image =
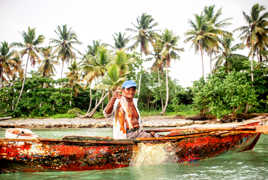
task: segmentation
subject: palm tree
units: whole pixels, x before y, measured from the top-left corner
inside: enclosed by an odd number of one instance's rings
[[[155,35],[153,39],[152,44],[153,49],[152,54],[154,58],[155,59],[153,64],[151,68],[152,71],[157,72],[158,81],[159,95],[161,103],[162,110],[164,109],[164,105],[163,101],[162,92],[160,88],[161,86],[161,80],[160,76],[163,75],[164,75],[164,64],[162,60],[161,53],[164,47],[164,44],[161,39],[159,34],[155,34]]]
[[[106,68],[107,64],[111,61],[111,56],[106,48],[102,46],[101,46],[97,49],[96,56],[86,55],[81,64],[84,75],[84,79],[89,82],[91,82],[95,79],[104,75],[107,69]]]
[[[105,47],[108,45],[104,43],[103,43],[99,40],[93,40],[92,43],[92,45],[88,45],[87,48],[85,55],[85,56],[89,55],[94,56],[96,56],[97,52],[99,47]]]
[[[228,18],[221,20],[219,20],[219,18],[222,14],[222,10],[221,8],[216,11],[216,14],[215,11],[215,5],[211,5],[213,6],[205,6],[204,11],[204,15],[208,24],[211,24],[213,27],[218,29],[223,27],[227,25],[231,25],[229,24],[231,23],[227,22],[233,18]],[[226,32],[225,31],[221,30],[222,32]]]
[[[119,50],[116,54],[112,61],[108,64],[106,72],[102,81],[100,84],[98,84],[96,88],[104,90],[103,91],[102,95],[99,101],[89,114],[88,113],[87,117],[92,117],[96,111],[98,107],[108,95],[110,90],[111,91],[112,91],[116,89],[121,86],[121,85],[126,79],[126,75],[128,74],[129,70],[128,66],[133,60],[127,56],[123,50]],[[109,91],[105,94],[104,95],[105,90],[107,90]]]
[[[195,14],[195,22],[191,20],[189,21],[192,29],[186,32],[187,39],[185,39],[185,43],[191,41],[193,46],[195,47],[196,52],[200,51],[201,55],[202,67],[202,76],[204,79],[204,65],[203,56],[205,50],[208,54],[211,55],[219,48],[219,35],[227,35],[228,33],[220,28],[230,23],[226,22],[231,18],[229,18],[219,21],[218,19],[221,14],[221,9],[218,10],[215,15],[214,10],[215,6],[204,7],[204,14],[202,11],[200,15]]]
[[[41,64],[38,70],[42,75],[44,77],[49,77],[55,75],[55,66],[53,66],[57,64],[57,61],[54,60],[55,56],[52,55],[52,48],[50,45],[49,47],[43,48],[41,49],[41,53],[44,59],[43,59]]]
[[[168,68],[170,67],[170,63],[172,59],[179,59],[180,55],[179,57],[178,52],[184,51],[183,50],[183,48],[177,48],[179,37],[174,35],[172,31],[166,29],[161,36],[161,40],[163,44],[163,48],[161,54],[161,63],[164,64],[165,68],[166,76],[166,99],[164,107],[162,110],[161,114],[164,114],[166,110],[168,104],[169,96],[168,77]]]
[[[137,22],[136,26],[135,24],[133,24],[134,28],[135,29],[129,28],[126,30],[131,31],[135,33],[134,37],[131,39],[134,39],[135,42],[134,43],[131,47],[131,49],[136,48],[139,44],[140,46],[140,51],[142,56],[143,52],[146,56],[147,55],[149,54],[149,42],[151,42],[155,32],[157,31],[154,28],[159,24],[156,22],[154,22],[154,20],[152,16],[145,13],[144,12],[141,16],[136,19]],[[143,73],[140,73],[138,91],[138,96],[139,98],[141,84],[142,74]],[[139,70],[142,71],[142,70],[143,69]]]
[[[42,35],[37,36],[35,30],[35,28],[32,28],[28,27],[28,31],[23,31],[22,35],[23,37],[23,43],[14,43],[14,45],[24,49],[21,50],[21,55],[22,57],[27,54],[27,58],[25,66],[23,79],[22,86],[15,108],[17,107],[19,102],[24,88],[26,77],[28,65],[29,60],[30,60],[32,65],[34,66],[37,63],[35,62],[40,62],[40,59],[38,55],[40,49],[39,45],[44,42],[45,37]]]
[[[126,76],[129,72],[129,66],[132,62],[133,64],[135,60],[136,59],[132,58],[126,54],[124,50],[118,50],[113,58],[113,59],[110,64],[112,64],[116,65],[119,69],[119,75],[122,76]]]
[[[140,46],[140,52],[145,54],[145,55],[149,54],[149,43],[154,34],[156,30],[154,28],[159,24],[156,22],[154,22],[154,20],[151,15],[149,15],[145,13],[144,12],[141,16],[136,19],[137,21],[137,25],[133,24],[134,28],[135,29],[129,28],[126,30],[131,31],[135,33],[135,35],[133,38],[135,42],[134,43],[132,46],[132,48],[136,48],[139,44]]]
[[[111,60],[111,56],[108,50],[103,46],[102,46],[97,47],[94,57],[93,55],[92,57],[92,53],[88,53],[90,54],[84,56],[83,60],[81,63],[81,67],[83,75],[84,80],[89,84],[91,84],[94,79],[97,82],[94,84],[98,84],[99,82],[98,80],[99,78],[104,76],[107,70],[107,66],[108,64]],[[92,99],[91,96],[91,87],[90,90],[90,101],[88,111],[87,110],[86,117],[90,111]],[[105,94],[102,94],[102,98],[104,95]]]
[[[54,47],[56,47],[55,53],[57,54],[57,59],[59,60],[60,58],[62,62],[61,79],[62,77],[64,67],[64,63],[67,62],[74,60],[76,57],[75,51],[79,52],[72,46],[76,44],[81,44],[78,40],[77,35],[73,32],[71,28],[68,29],[66,23],[65,25],[59,26],[57,26],[57,28],[55,31],[58,37],[58,39],[51,39],[50,43],[54,44]]]
[[[86,52],[82,59],[82,68],[85,70],[84,75],[84,76],[88,74],[90,70],[91,67],[90,66],[95,64],[95,56],[97,55],[98,49],[98,48],[102,47],[103,48],[107,46],[104,42],[103,44],[100,40],[93,40],[92,45],[88,45],[87,48]],[[87,112],[88,114],[91,108],[92,102],[92,94],[91,83],[94,78],[93,76],[91,80],[91,78],[86,80],[87,84],[86,86],[89,87],[89,98],[90,98]]]
[[[208,48],[210,44],[210,47],[212,47],[216,46],[217,42],[217,37],[213,32],[213,28],[207,22],[205,17],[202,12],[201,15],[199,15],[195,14],[195,22],[191,20],[190,19],[191,30],[190,30],[186,32],[187,39],[185,39],[185,42],[187,42],[191,41],[193,46],[195,47],[195,52],[200,51],[201,55],[202,67],[202,76],[204,79],[204,65],[203,56],[205,48]]]
[[[259,60],[262,61],[262,53],[268,45],[268,35],[267,37],[268,31],[267,27],[268,21],[267,23],[268,16],[268,12],[264,12],[262,15],[261,12],[265,10],[265,7],[256,3],[251,9],[250,15],[247,15],[243,10],[243,15],[248,25],[240,27],[235,30],[237,30],[241,31],[241,32],[240,36],[241,40],[245,41],[246,46],[250,49],[249,55],[248,55],[251,60],[251,80],[254,81],[253,72],[253,61],[256,54],[256,53],[260,56]]]
[[[219,36],[220,35],[224,35],[226,36],[230,34],[222,29],[221,28],[227,25],[231,25],[230,24],[228,21],[232,18],[228,18],[221,20],[219,20],[219,19],[222,14],[222,10],[221,8],[216,11],[215,9],[215,5],[211,5],[213,6],[205,6],[204,11],[204,16],[206,20],[206,24],[207,23],[214,28],[214,31],[215,35]],[[210,58],[210,73],[212,70],[212,55],[217,53],[217,52],[219,48],[219,39],[218,37],[218,42],[213,44],[212,45],[208,44],[205,49]]]
[[[215,57],[216,61],[213,71],[216,71],[220,66],[224,65],[226,72],[230,72],[233,68],[234,70],[235,63],[234,61],[240,61],[240,65],[241,64],[243,60],[247,59],[247,58],[241,55],[233,53],[236,51],[244,48],[244,45],[241,43],[237,43],[239,44],[232,45],[233,40],[234,41],[233,37],[229,36],[224,36],[221,40],[220,38],[220,43],[222,47],[221,53],[217,56]],[[236,62],[237,65],[238,62]]]
[[[10,80],[13,81],[17,80],[15,79],[23,80],[24,74],[24,72],[22,66],[22,61],[19,53],[17,53],[16,58],[12,59],[14,60],[14,64],[12,64],[12,66],[13,70],[12,68],[13,73]]]
[[[19,69],[18,70],[19,66],[18,58],[20,61],[19,54],[15,51],[11,51],[12,46],[11,46],[5,41],[3,42],[1,42],[0,49],[0,88],[4,87],[3,83],[12,77]]]
[[[80,67],[79,69],[78,65],[75,60],[74,61],[71,65],[72,66],[68,67],[69,71],[67,74],[67,77],[69,81],[68,85],[70,86],[72,90],[71,91],[71,98],[72,100],[73,95],[73,91],[74,93],[75,98],[78,94],[81,87],[80,84],[81,80],[80,75]],[[70,106],[72,106],[72,101],[71,99],[70,102]]]
[[[127,43],[129,42],[129,38],[128,37],[124,37],[126,36],[125,33],[118,32],[120,33],[115,33],[113,36],[114,41],[114,45],[113,47],[114,49],[118,49],[120,50],[124,48],[126,48]]]

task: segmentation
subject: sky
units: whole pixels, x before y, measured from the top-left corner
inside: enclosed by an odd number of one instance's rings
[[[171,64],[170,73],[172,78],[178,80],[178,83],[184,87],[191,86],[193,81],[198,80],[202,75],[201,62],[201,58],[200,54],[195,52],[190,43],[184,43],[185,38],[185,32],[190,29],[189,20],[194,19],[194,14],[199,14],[205,6],[215,5],[217,9],[222,8],[222,19],[228,18],[232,18],[230,27],[226,27],[226,30],[232,31],[236,28],[245,25],[245,21],[242,14],[244,10],[248,15],[251,8],[256,2],[262,5],[268,10],[268,0],[189,0],[185,1],[179,0],[0,0],[0,16],[1,20],[0,31],[0,42],[5,41],[10,42],[22,42],[21,32],[26,31],[29,26],[36,29],[37,34],[42,34],[46,37],[45,44],[48,45],[50,38],[57,38],[55,30],[58,25],[68,24],[66,25],[72,28],[77,35],[82,44],[78,47],[80,51],[85,52],[87,45],[92,44],[92,40],[99,40],[109,44],[113,44],[113,39],[112,34],[120,32],[132,33],[126,31],[126,28],[133,28],[132,23],[136,24],[136,18],[140,16],[144,13],[150,14],[159,25],[155,28],[161,30],[167,29],[171,30],[180,37],[178,47],[183,47],[185,51],[180,54],[180,60],[177,60]],[[205,67],[205,73],[208,74],[210,70],[209,65],[209,58],[204,55]],[[57,66],[57,76],[60,77],[60,66]]]

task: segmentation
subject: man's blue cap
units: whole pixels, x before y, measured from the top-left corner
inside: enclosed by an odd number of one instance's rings
[[[132,80],[128,80],[126,81],[122,84],[122,88],[126,88],[135,87],[137,86],[135,82]]]

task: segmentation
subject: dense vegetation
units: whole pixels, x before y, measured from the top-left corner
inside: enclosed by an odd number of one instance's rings
[[[179,37],[170,30],[156,31],[158,24],[151,15],[145,13],[138,17],[136,23],[124,33],[120,32],[113,35],[114,45],[109,45],[100,41],[93,41],[84,53],[78,51],[75,47],[81,44],[75,32],[66,25],[58,26],[55,31],[57,37],[50,39],[48,47],[42,46],[46,37],[42,35],[37,35],[36,30],[30,27],[22,33],[22,42],[9,43],[5,41],[0,44],[0,115],[4,116],[9,115],[16,117],[23,117],[36,116],[41,117],[67,113],[72,114],[84,114],[84,117],[91,117],[97,112],[101,112],[114,90],[126,79],[133,79],[138,83],[137,94],[141,111],[151,111],[160,113],[185,111],[198,112],[203,116],[211,115],[217,117],[223,117],[230,114],[233,118],[242,113],[255,112],[268,112],[268,69],[267,65],[268,57],[268,13],[263,5],[255,4],[249,13],[243,12],[246,21],[244,26],[236,28],[235,31],[240,32],[240,37],[235,36],[223,28],[232,24],[230,18],[221,19],[222,15],[222,9],[216,10],[215,6],[208,6],[199,14],[194,14],[194,19],[190,21],[191,29],[185,33],[184,43],[191,42],[196,52],[200,52],[202,64],[202,78],[194,83],[192,87],[183,88],[174,80],[169,77],[169,72],[171,61],[178,60],[183,49],[183,42],[179,43]],[[205,78],[203,61],[205,52],[210,58],[210,75]],[[150,72],[143,70],[143,64],[147,61],[154,61]],[[249,54],[238,54],[236,50],[249,49]],[[54,66],[60,62],[61,70],[57,72]],[[56,81],[54,77],[56,73],[61,73],[61,78]],[[35,69],[29,73],[29,61]],[[67,65],[68,71],[65,75],[63,71]],[[133,37],[129,40],[129,34]]]

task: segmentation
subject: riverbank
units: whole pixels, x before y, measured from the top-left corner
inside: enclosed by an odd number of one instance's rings
[[[95,119],[73,118],[61,118],[55,119],[49,118],[35,119],[31,119],[12,119],[0,121],[0,128],[27,128],[31,129],[50,128],[112,128],[112,119],[108,118]],[[218,120],[204,120],[200,121],[196,120],[188,120],[179,118],[175,116],[174,117],[170,116],[149,116],[145,117],[142,117],[144,128],[173,127],[180,127],[193,126],[193,127],[206,124],[208,126],[222,126],[222,124],[232,124],[230,125],[241,124],[236,122],[230,123],[223,123]],[[252,121],[263,121],[268,122],[268,115],[261,115],[254,118],[247,120],[242,121],[246,123]]]

